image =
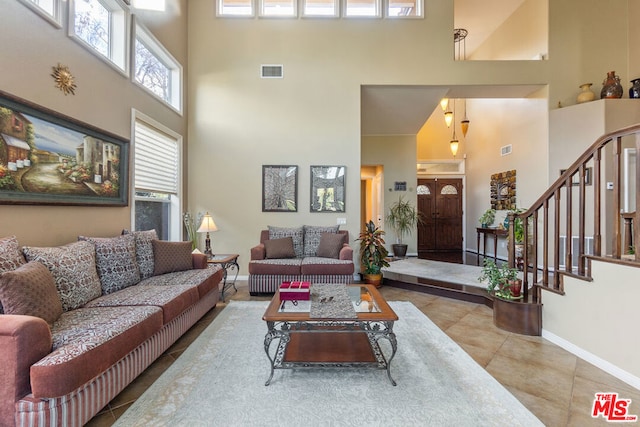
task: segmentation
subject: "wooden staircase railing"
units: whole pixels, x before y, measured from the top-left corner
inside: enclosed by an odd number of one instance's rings
[[[532,301],[539,302],[541,289],[564,294],[562,275],[568,275],[588,279],[587,258],[608,258],[619,259],[629,251],[629,241],[637,243],[640,239],[640,229],[636,225],[640,223],[640,212],[637,208],[633,213],[621,213],[622,187],[622,147],[634,148],[640,154],[640,123],[605,135],[594,142],[549,188],[529,209],[521,213],[509,213],[509,224],[514,224],[516,218],[522,220],[524,230],[523,275],[524,302],[528,300],[530,280],[534,283]],[[516,265],[514,227],[509,226],[509,266]],[[640,185],[640,155],[636,155],[635,172],[635,183]],[[640,188],[635,184],[635,202],[637,207],[640,202]],[[621,219],[625,220],[625,232],[628,236],[623,245]],[[603,235],[610,243],[610,254],[606,254],[606,241],[603,250]],[[587,237],[592,238],[592,253],[587,252]],[[630,259],[635,263],[640,263],[638,250]],[[574,240],[577,235],[577,249],[574,255]],[[613,182],[613,189],[607,188],[606,182]],[[561,248],[561,236],[566,236]],[[560,251],[564,252],[564,259],[560,259]],[[592,215],[593,223],[586,226]],[[577,254],[577,265],[572,261]]]

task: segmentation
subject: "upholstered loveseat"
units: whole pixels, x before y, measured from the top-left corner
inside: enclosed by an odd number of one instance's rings
[[[266,230],[261,231],[259,244],[251,249],[251,259],[249,263],[249,290],[251,295],[271,294],[275,292],[283,281],[307,281],[313,283],[352,283],[354,270],[353,255],[353,250],[349,244],[349,236],[347,230],[339,230],[339,226],[310,226],[306,225],[299,227],[275,227],[271,226]]]
[[[218,303],[222,270],[216,266],[208,266],[204,255],[191,255],[191,242],[163,242],[155,239],[155,231],[134,233],[112,238],[84,238],[68,245],[52,248],[19,247],[15,237],[0,239],[0,305],[0,350],[0,426],[28,426],[38,425],[75,426],[85,424],[208,311]]]

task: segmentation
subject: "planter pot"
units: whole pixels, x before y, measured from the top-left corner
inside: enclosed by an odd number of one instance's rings
[[[510,289],[512,296],[516,298],[520,297],[522,289],[522,282],[520,279],[516,279],[518,280],[509,281]]]
[[[377,287],[381,287],[383,278],[382,274],[364,274],[364,279],[367,284],[369,284],[373,285]]]
[[[392,248],[394,256],[395,257],[402,258],[406,257],[408,246],[407,244],[392,244]]]

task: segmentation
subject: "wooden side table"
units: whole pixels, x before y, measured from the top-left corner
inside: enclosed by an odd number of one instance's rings
[[[505,229],[491,228],[485,228],[477,227],[477,265],[479,265],[480,247],[480,235],[483,234],[483,257],[486,257],[486,249],[487,235],[493,235],[494,243],[494,261],[497,261],[497,252],[498,236],[507,236],[509,232]]]
[[[237,260],[240,254],[217,254],[208,259],[208,264],[216,264],[220,265],[223,269],[223,287],[221,291],[221,300],[225,303],[225,291],[232,287],[237,292],[235,284],[239,271],[239,266]],[[235,270],[235,275],[232,281],[227,281],[228,277],[228,273],[229,269]]]

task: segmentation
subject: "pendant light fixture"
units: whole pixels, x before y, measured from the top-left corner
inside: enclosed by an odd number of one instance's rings
[[[448,108],[449,99],[445,97],[446,98],[442,98],[440,102],[440,105],[443,111],[444,112],[445,112],[449,109]]]
[[[455,128],[455,126],[453,126],[453,131],[452,138],[450,142],[450,149],[455,159],[459,146],[459,142],[456,137]],[[453,101],[453,120],[455,123],[455,113],[456,107],[455,98]]]
[[[468,30],[460,28],[462,29],[454,29],[455,60],[466,60],[466,38],[468,34]],[[467,116],[466,105],[466,99],[464,99],[464,116],[461,122],[461,129],[464,137],[466,137],[468,130],[470,122]]]

